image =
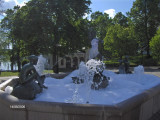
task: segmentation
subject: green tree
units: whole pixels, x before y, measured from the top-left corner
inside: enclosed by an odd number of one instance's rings
[[[160,1],[158,0],[136,0],[133,4],[133,5],[130,12],[128,14],[130,18],[134,24],[135,25],[136,39],[141,43],[140,45],[144,47],[146,47],[147,54],[149,57],[150,53],[150,50],[149,43],[151,39],[154,35],[156,33],[156,29],[160,23],[159,21],[160,17],[159,11],[160,13],[160,6],[159,8]]]
[[[3,33],[5,32],[1,29],[3,28],[0,28],[0,62],[4,61],[8,61],[9,59],[9,54],[8,56],[9,49],[9,45],[10,41],[9,41],[6,33]]]
[[[91,20],[96,20],[99,16],[103,16],[103,13],[99,11],[97,11],[91,14]]]
[[[61,48],[64,52],[63,52],[64,54],[69,53],[75,52],[76,50],[80,50],[84,47],[86,47],[86,48],[90,46],[90,39],[88,37],[90,25],[89,26],[89,21],[86,19],[80,19],[72,23],[68,23],[68,25],[63,29],[64,31],[62,38],[61,36],[60,44],[62,45]]]
[[[124,27],[118,24],[116,24],[112,26],[107,30],[106,38],[105,36],[104,42],[104,46],[105,50],[112,54],[113,57],[118,57],[122,58],[122,56],[129,55],[134,55],[136,53],[137,47],[137,43],[134,39],[134,32],[132,27]]]
[[[11,27],[12,27],[11,23],[13,15],[13,10],[9,9],[6,11],[6,17],[4,17],[4,18],[1,22],[0,24],[1,28],[0,27],[1,33],[1,45],[2,43],[1,50],[1,55],[4,57],[6,54],[7,49],[6,46],[2,46],[4,45],[5,42],[6,44],[6,40],[8,40],[10,44],[11,40],[10,42],[11,34],[10,36],[11,31]],[[8,51],[8,55],[10,56],[10,61],[12,57],[11,56],[13,55],[9,54],[12,52],[10,51]],[[11,61],[12,65],[11,69],[13,69],[13,65],[14,61]]]
[[[128,22],[127,17],[120,12],[116,13],[116,14],[113,19],[113,23],[116,24],[120,24],[122,26],[127,27],[128,26]]]
[[[20,39],[24,41],[24,49],[28,51],[27,54],[37,54],[52,51],[54,54],[57,53],[56,46],[58,44],[62,41],[67,43],[68,42],[72,43],[71,36],[74,36],[75,27],[74,25],[78,19],[82,18],[83,14],[89,12],[89,8],[88,7],[90,3],[90,0],[82,0],[76,1],[72,0],[68,1],[64,0],[54,0],[56,1],[48,0],[33,0],[29,2],[25,6],[18,10],[15,16],[15,26],[17,26],[18,27],[14,27],[13,34],[15,35],[16,39]],[[71,33],[67,34],[66,33],[70,30],[69,27],[71,27]],[[68,47],[70,48],[75,47],[72,45]]]
[[[93,28],[96,32],[96,36],[100,39],[103,40],[105,38],[106,32],[108,28],[112,23],[112,19],[110,18],[108,14],[104,13],[104,14],[98,11],[94,13],[92,13],[91,18],[91,24]]]
[[[156,35],[154,36],[150,42],[151,51],[153,58],[157,59],[155,60],[160,60],[160,27],[157,31]]]
[[[1,23],[1,27],[4,33],[8,35],[6,36],[10,43],[11,44],[9,45],[13,47],[9,50],[8,54],[10,55],[11,66],[11,70],[13,70],[13,64],[17,63],[19,72],[21,68],[20,55],[20,41],[16,39],[15,35],[13,33],[14,28],[15,30],[14,23],[15,15],[17,11],[19,8],[19,6],[15,6],[13,10],[12,9],[8,9],[6,12],[6,16],[2,19]]]
[[[88,45],[83,41],[87,41],[88,27],[88,21],[86,20],[81,20],[84,14],[90,12],[89,6],[91,2],[89,1],[91,0],[76,0],[78,1],[72,0],[68,1],[68,0],[34,0],[30,1],[24,6],[20,8],[13,12],[13,15],[10,20],[12,27],[7,26],[10,32],[10,35],[13,41],[18,56],[21,57],[33,54],[37,55],[41,53],[43,54],[46,53],[52,53],[54,57],[52,58],[56,58],[57,54],[59,54],[60,50],[58,50],[58,44],[61,44],[61,48],[66,50],[64,51],[67,52],[73,52],[78,49],[82,47],[82,45]],[[54,61],[53,62],[55,63],[55,59],[53,59]],[[78,46],[78,43],[82,43],[80,44]],[[9,16],[8,14],[7,17]],[[84,29],[87,28],[86,30]]]

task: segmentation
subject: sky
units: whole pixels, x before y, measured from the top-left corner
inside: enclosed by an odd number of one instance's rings
[[[108,13],[110,16],[111,17],[113,18],[114,17],[116,13],[121,12],[124,14],[127,12],[129,12],[132,7],[133,3],[135,0],[91,0],[92,4],[91,3],[90,7],[92,10],[92,12],[98,11]]]
[[[124,14],[129,11],[130,11],[131,6],[132,8],[133,1],[136,1],[134,0],[91,0],[92,4],[91,3],[90,7],[92,11],[92,12],[99,11],[104,13],[104,12],[109,14],[111,18],[112,17],[113,18],[114,17],[116,13],[121,12]],[[4,9],[11,8],[12,8],[16,5],[18,5],[22,6],[26,4],[24,3],[30,0],[3,0],[5,1],[3,5]]]

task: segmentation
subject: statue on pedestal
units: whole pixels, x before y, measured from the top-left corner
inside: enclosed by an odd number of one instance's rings
[[[79,66],[78,75],[76,77],[72,77],[72,79],[75,84],[79,84],[84,83],[86,80],[88,85],[90,84],[92,90],[93,89],[98,90],[102,88],[106,88],[108,86],[110,78],[104,75],[103,76],[103,72],[105,68],[105,64],[101,61],[99,60],[102,60],[102,57],[98,50],[98,46],[99,40],[96,38],[94,38],[91,42],[92,47],[91,48],[89,51],[89,59],[87,63],[86,64],[82,62],[81,62]]]
[[[132,72],[130,71],[129,68],[130,64],[129,66],[128,56],[125,56],[125,59],[123,60],[118,61],[120,62],[119,70],[119,74],[127,74]]]
[[[15,85],[11,94],[15,96],[20,99],[34,99],[36,95],[37,94],[42,92],[43,88],[48,88],[43,85],[45,77],[44,75],[40,76],[36,70],[34,65],[36,65],[38,60],[38,57],[34,55],[32,55],[28,58],[30,62],[29,63],[24,65],[19,75],[19,80],[17,84],[18,85]]]
[[[99,40],[96,38],[94,38],[91,42],[92,47],[91,48],[89,51],[89,59],[94,59],[99,58],[97,59],[102,60],[102,57],[99,51],[98,50],[98,46]]]

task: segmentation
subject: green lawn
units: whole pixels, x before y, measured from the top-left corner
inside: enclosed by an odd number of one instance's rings
[[[18,76],[19,72],[1,72],[0,77],[15,76]]]
[[[53,73],[53,70],[44,70],[44,74],[49,74]]]
[[[153,58],[147,58],[145,54],[143,57],[143,59],[141,55],[137,56],[129,56],[129,57],[130,66],[135,66],[143,64],[145,66],[155,66],[160,65],[160,61],[158,64]],[[113,67],[118,67],[119,65],[119,59],[118,58],[114,58],[109,60],[104,61],[106,65],[106,66]]]
[[[1,72],[0,77],[15,76],[18,76],[19,74],[19,72],[8,72],[4,71],[6,72]],[[44,70],[44,74],[48,74],[53,73],[53,70]]]
[[[119,65],[119,61],[114,59],[115,60],[108,60],[103,62],[106,64],[106,66],[111,67],[118,67]]]

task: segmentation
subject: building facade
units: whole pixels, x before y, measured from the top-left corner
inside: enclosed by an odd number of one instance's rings
[[[89,60],[89,50],[84,50],[86,51],[78,51],[75,53],[70,54],[63,56],[65,57],[59,57],[58,55],[57,63],[53,63],[53,55],[49,54],[50,55],[46,55],[43,57],[47,58],[47,62],[46,69],[53,69],[54,66],[55,68],[55,66],[58,62],[58,68],[61,69],[78,69],[79,65],[81,61],[86,62]]]

